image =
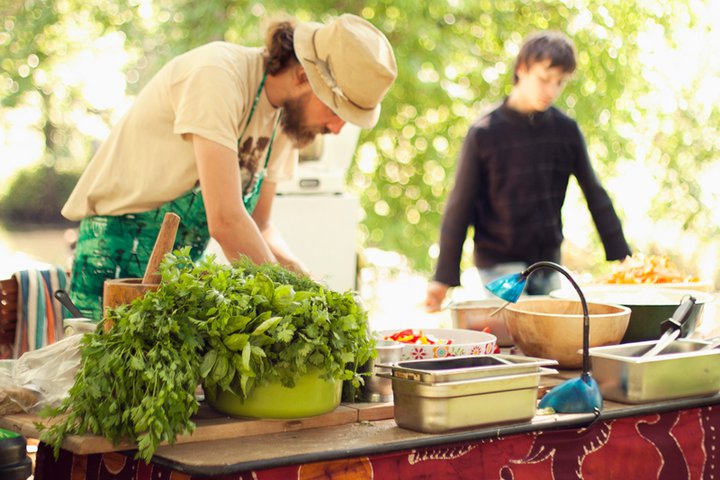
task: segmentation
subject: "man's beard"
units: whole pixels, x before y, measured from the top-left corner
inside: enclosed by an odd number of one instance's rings
[[[318,134],[330,133],[327,128],[319,126],[311,127],[306,124],[305,111],[305,106],[308,102],[310,93],[306,93],[300,97],[286,100],[282,105],[283,109],[281,119],[281,125],[285,133],[292,141],[297,148],[302,148],[313,142]]]

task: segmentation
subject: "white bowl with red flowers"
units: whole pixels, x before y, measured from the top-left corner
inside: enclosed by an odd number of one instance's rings
[[[404,345],[401,354],[401,360],[416,360],[460,356],[493,354],[496,349],[496,337],[489,333],[480,331],[461,329],[421,329],[403,329],[378,331],[375,335],[377,339],[394,341]]]

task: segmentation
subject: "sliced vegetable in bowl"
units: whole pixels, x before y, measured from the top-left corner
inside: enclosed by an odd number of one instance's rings
[[[404,330],[389,330],[376,332],[375,335],[382,339],[403,338],[407,341],[401,342],[404,346],[401,355],[401,360],[412,360],[472,355],[486,355],[494,353],[496,349],[496,337],[490,333],[472,330],[456,329],[408,329]]]
[[[406,329],[384,337],[384,340],[392,340],[397,342],[409,344],[432,345],[448,345],[452,343],[452,339],[440,339],[431,334],[427,334],[422,330]]]

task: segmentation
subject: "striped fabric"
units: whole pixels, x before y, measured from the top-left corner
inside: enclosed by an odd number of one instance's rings
[[[25,270],[17,272],[13,275],[18,284],[18,306],[13,358],[19,358],[24,352],[36,350],[63,338],[63,318],[71,316],[64,311],[60,303],[54,300],[54,292],[59,289],[65,289],[69,280],[63,268],[56,267],[45,270]]]

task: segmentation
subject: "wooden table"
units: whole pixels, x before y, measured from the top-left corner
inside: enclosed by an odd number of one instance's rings
[[[36,465],[35,480],[71,478],[94,480],[102,479],[213,478],[232,480],[251,478],[273,480],[291,478],[515,478],[614,478],[609,472],[627,472],[622,478],[705,478],[712,472],[720,472],[715,433],[720,431],[720,394],[709,397],[669,401],[640,405],[628,405],[606,401],[599,417],[592,414],[565,414],[537,415],[529,422],[472,429],[442,434],[426,434],[397,427],[392,417],[392,404],[346,404],[327,415],[294,421],[243,420],[220,416],[203,407],[197,420],[198,428],[193,435],[179,438],[176,445],[159,447],[150,465],[132,459],[133,451],[117,452],[132,445],[111,446],[97,436],[68,437],[56,462],[47,446],[40,444]],[[12,429],[31,437],[35,435],[32,416],[14,415],[0,418],[0,427]],[[575,376],[578,372],[565,372],[542,381],[545,388]]]

